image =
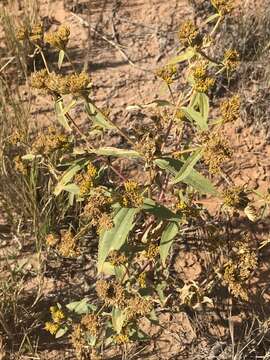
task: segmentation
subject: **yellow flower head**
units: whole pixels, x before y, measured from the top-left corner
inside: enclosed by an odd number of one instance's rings
[[[239,54],[236,50],[232,49],[229,49],[225,51],[224,55],[223,64],[225,68],[229,71],[235,71],[239,65],[239,58],[240,58]]]
[[[125,182],[124,185],[125,190],[122,198],[122,202],[124,207],[139,207],[143,205],[143,203],[144,199],[139,190],[139,184],[135,181],[129,180]]]
[[[234,96],[228,99],[223,100],[220,106],[220,112],[224,123],[233,122],[237,120],[240,116],[240,99],[239,95],[234,95]]]
[[[223,16],[228,14],[231,13],[234,7],[235,0],[212,0],[212,3],[215,8],[216,8],[219,13],[219,14]]]
[[[174,77],[177,72],[176,66],[174,65],[168,65],[164,67],[160,69],[159,68],[156,72],[156,75],[165,81],[168,85],[172,83]]]
[[[187,21],[183,23],[180,29],[179,33],[179,37],[180,41],[185,47],[190,47],[188,46],[194,47],[201,46],[202,42],[202,37],[198,29],[192,20],[187,20]]]
[[[60,328],[59,324],[51,322],[46,322],[45,325],[44,329],[50,333],[51,335],[55,335],[59,329]]]
[[[52,319],[54,322],[55,323],[61,323],[62,321],[65,317],[64,313],[56,306],[51,306],[50,309]]]
[[[68,26],[62,25],[58,28],[58,30],[57,31],[46,33],[44,37],[45,42],[49,43],[51,46],[60,50],[65,50],[66,47],[69,40],[70,33],[70,29]]]

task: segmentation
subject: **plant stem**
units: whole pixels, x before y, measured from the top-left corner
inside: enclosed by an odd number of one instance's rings
[[[40,53],[44,64],[46,69],[47,73],[50,74],[50,72],[45,56],[43,51],[41,47],[38,46],[39,53]]]

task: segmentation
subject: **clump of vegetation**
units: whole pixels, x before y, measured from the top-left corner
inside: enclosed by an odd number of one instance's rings
[[[262,199],[262,208],[253,208],[254,190],[236,187],[226,176],[224,165],[234,154],[226,134],[226,125],[235,122],[240,116],[241,94],[231,94],[217,106],[213,98],[216,83],[236,72],[241,60],[235,49],[225,49],[223,58],[217,59],[215,51],[215,37],[223,20],[233,12],[233,1],[212,0],[213,12],[200,28],[189,19],[182,24],[179,33],[179,40],[184,50],[155,73],[168,88],[169,100],[160,99],[153,101],[151,110],[156,120],[151,129],[144,129],[142,136],[132,136],[109,118],[94,102],[90,77],[84,72],[64,73],[63,61],[71,62],[68,52],[68,45],[71,28],[61,25],[56,32],[44,33],[42,25],[38,24],[17,29],[17,40],[28,44],[43,61],[42,68],[31,74],[30,85],[39,96],[47,96],[52,102],[59,125],[53,124],[48,129],[35,132],[28,126],[21,127],[19,121],[6,130],[2,140],[1,180],[7,182],[13,173],[22,188],[20,203],[24,205],[24,218],[41,251],[62,261],[76,261],[87,253],[86,236],[91,245],[91,258],[96,264],[95,282],[88,297],[50,305],[48,318],[43,325],[44,329],[57,338],[67,335],[78,359],[90,358],[98,360],[105,349],[116,346],[126,350],[131,342],[150,340],[141,327],[142,317],[157,324],[159,313],[166,307],[172,308],[186,306],[194,309],[202,304],[213,304],[215,289],[224,285],[237,301],[249,301],[249,282],[258,264],[258,248],[246,233],[234,244],[219,241],[218,232],[224,219],[238,217],[240,213],[253,222],[265,216],[269,201],[269,195],[256,194]],[[221,249],[222,256],[218,268],[215,263],[210,270],[213,280],[209,283],[177,284],[170,274],[170,264],[175,244],[184,241],[185,231],[191,227],[196,230],[209,227],[213,253]],[[120,147],[100,146],[94,135],[106,139],[110,133],[118,133],[125,143]],[[202,204],[206,196],[211,196],[217,203],[222,204],[218,222]],[[81,127],[70,111],[83,106],[88,120],[88,127]],[[185,65],[186,82],[180,93],[175,90],[180,63]],[[57,68],[47,60],[45,48],[48,44],[59,53]],[[119,159],[124,164],[130,161],[139,164],[137,179],[132,178],[126,167],[119,165]]]

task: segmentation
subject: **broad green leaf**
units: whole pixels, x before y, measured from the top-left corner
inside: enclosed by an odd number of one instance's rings
[[[185,114],[187,118],[191,121],[194,121],[199,128],[199,129],[203,130],[207,130],[208,127],[207,122],[203,117],[200,112],[195,111],[193,108],[189,107],[181,107],[181,109]]]
[[[202,175],[200,173],[193,169],[189,175],[189,176],[184,179],[183,182],[191,186],[198,191],[204,194],[210,194],[214,196],[218,196],[219,195],[217,190],[211,182],[211,181]]]
[[[111,262],[105,261],[102,267],[102,273],[104,273],[106,275],[115,276],[118,281],[124,282],[128,279],[128,275],[125,266],[121,265],[119,266],[115,266],[110,263]]]
[[[218,196],[218,192],[217,190],[211,182],[211,181],[206,178],[198,172],[197,171],[193,169],[190,173],[182,182],[193,187],[195,189],[204,194],[210,194],[216,196]],[[157,159],[154,161],[156,165],[162,169],[167,171],[171,174],[175,176],[180,170],[183,164],[183,162],[182,161],[166,157],[166,158]]]
[[[106,129],[112,129],[116,127],[111,123],[111,121],[110,123],[106,117],[99,108],[95,106],[92,102],[88,101],[86,102],[85,103],[85,109],[88,115],[88,116],[93,123],[93,124],[103,128]]]
[[[176,214],[166,207],[160,204],[158,204],[154,201],[151,199],[144,199],[144,203],[142,208],[144,211],[149,213],[160,219],[165,220],[174,221],[178,221],[180,218],[180,216],[176,215]]]
[[[57,118],[59,122],[67,131],[71,132],[71,128],[68,123],[68,120],[64,112],[63,104],[63,100],[62,99],[55,101],[55,110]]]
[[[67,330],[68,332],[68,328],[69,327],[65,326],[63,327],[62,327],[56,332],[55,337],[57,339],[61,337],[66,334]]]
[[[205,119],[206,123],[208,123],[209,109],[209,98],[206,94],[202,93],[200,93],[199,96],[199,104],[200,112],[203,118]]]
[[[191,59],[195,54],[195,52],[193,48],[189,48],[183,53],[177,56],[172,58],[168,63],[168,65],[174,65],[187,60]]]
[[[102,232],[100,236],[98,254],[98,273],[102,272],[102,268],[105,261],[111,250],[119,250],[125,242],[127,238],[129,233],[133,228],[135,224],[133,222],[136,214],[139,212],[139,209],[131,208],[121,208],[117,213],[114,218],[114,225],[112,229],[108,230]]]
[[[92,152],[98,155],[109,156],[121,157],[128,158],[137,158],[142,156],[136,151],[135,150],[123,149],[112,147],[100,147],[102,148],[90,150]]]
[[[64,188],[70,181],[74,176],[82,167],[81,165],[77,164],[75,165],[73,165],[66,170],[57,184],[54,191],[54,195],[57,196],[64,190]]]
[[[112,311],[112,325],[114,329],[117,333],[118,334],[120,334],[122,330],[124,323],[126,319],[126,311],[118,308],[114,307]]]
[[[170,293],[167,297],[165,297],[164,290],[166,289],[167,285],[167,283],[163,281],[162,283],[158,284],[157,285],[155,288],[157,293],[159,297],[160,303],[163,307],[166,305],[167,301],[171,295]]]
[[[199,149],[196,151],[190,156],[188,158],[184,163],[180,170],[176,175],[173,181],[173,184],[175,184],[181,181],[182,181],[189,176],[195,165],[200,159],[203,153],[203,149]]]
[[[190,103],[189,108],[193,108],[196,112],[196,107],[199,107],[199,111],[201,115],[204,119],[206,123],[208,123],[209,109],[209,99],[207,95],[203,93],[196,93],[196,94],[192,96]]]
[[[173,241],[179,231],[178,226],[175,222],[172,222],[167,225],[162,234],[159,249],[160,255],[162,262],[163,266],[167,265],[166,264],[166,260]]]
[[[63,187],[63,190],[73,194],[76,195],[78,195],[80,191],[80,190],[79,186],[73,183],[72,184],[68,184]]]
[[[58,69],[61,69],[63,61],[65,56],[65,52],[62,50],[59,51],[58,60]]]
[[[85,298],[79,301],[75,301],[68,304],[66,306],[67,309],[76,313],[77,314],[86,314],[90,312],[88,311],[94,311],[96,310],[96,306],[92,304],[89,303],[87,298]]]
[[[63,112],[64,114],[68,113],[76,104],[77,102],[74,98],[70,103],[63,108]]]

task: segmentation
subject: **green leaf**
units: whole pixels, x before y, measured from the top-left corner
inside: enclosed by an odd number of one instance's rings
[[[82,167],[81,165],[77,164],[75,165],[73,165],[66,170],[62,176],[60,180],[57,184],[54,191],[54,195],[57,196],[62,192],[67,184]]]
[[[55,101],[55,111],[57,118],[59,122],[67,131],[71,132],[72,129],[71,128],[68,123],[68,120],[65,114],[63,106],[63,101],[62,99]]]
[[[176,175],[173,181],[173,184],[175,184],[181,181],[182,181],[189,176],[195,165],[200,159],[203,153],[203,151],[202,149],[198,149],[190,156],[188,158],[184,163],[180,170]]]
[[[220,16],[220,15],[221,14],[217,13],[215,14],[214,14],[208,17],[204,23],[203,25],[205,25],[210,22],[211,22],[217,18],[221,17]]]
[[[58,69],[61,69],[62,64],[65,56],[65,52],[62,50],[59,51],[58,60]]]
[[[77,102],[74,98],[68,105],[63,108],[63,112],[64,114],[68,113],[76,104]]]
[[[92,102],[88,101],[86,101],[85,104],[85,109],[88,115],[88,116],[93,123],[95,125],[96,125],[105,129],[112,129],[116,127],[111,123],[111,121],[110,123],[106,117],[99,108],[95,106]]]
[[[210,181],[198,172],[197,171],[193,169],[190,173],[182,182],[193,187],[195,189],[204,194],[210,194],[216,196],[218,196],[218,191]],[[154,161],[156,165],[162,169],[167,171],[171,174],[175,176],[180,170],[183,164],[182,160],[178,160],[166,157],[166,158],[157,159]]]
[[[209,99],[207,95],[203,93],[196,93],[191,99],[189,107],[194,109],[195,111],[196,107],[199,107],[199,111],[206,123],[208,123],[209,109]]]
[[[199,96],[199,104],[200,112],[202,116],[206,122],[207,123],[208,123],[209,109],[209,98],[206,94],[202,93],[200,93]]]
[[[114,225],[112,229],[102,232],[100,236],[98,254],[98,273],[102,272],[102,268],[105,261],[110,251],[115,250],[119,250],[125,242],[129,233],[135,225],[133,222],[136,214],[138,213],[139,209],[131,208],[121,208],[117,213],[114,219]]]
[[[92,152],[98,155],[109,156],[121,157],[128,158],[138,158],[142,156],[136,151],[135,150],[123,149],[112,147],[100,147],[102,148],[90,150]]]
[[[43,155],[29,154],[31,153],[24,155],[20,158],[23,160],[33,161],[34,160],[37,158],[41,158],[42,156]]]
[[[76,195],[78,195],[80,191],[80,190],[79,186],[73,183],[72,184],[68,184],[63,187],[63,190],[73,194]]]
[[[147,212],[162,220],[177,221],[180,219],[180,216],[176,215],[176,214],[166,207],[160,204],[158,204],[154,201],[151,199],[144,199],[144,203],[142,209]]]
[[[165,268],[166,262],[166,260],[173,241],[179,231],[178,226],[175,222],[172,222],[167,225],[162,234],[159,249],[160,255],[162,262],[162,263]]]
[[[112,265],[110,262],[106,261],[105,261],[102,267],[102,272],[106,275],[115,276],[118,281],[124,282],[128,279],[128,275],[125,266],[121,265],[117,266]]]
[[[67,326],[63,326],[65,327],[62,327],[56,332],[55,337],[56,339],[61,337],[68,331],[68,327]]]
[[[89,303],[87,298],[85,298],[79,301],[75,301],[68,304],[66,306],[67,309],[76,313],[77,314],[86,314],[90,312],[88,311],[94,311],[96,310],[96,306],[92,304]]]
[[[200,112],[195,111],[193,108],[189,107],[181,107],[181,109],[185,114],[187,118],[191,121],[194,121],[200,130],[207,130],[208,127],[206,119],[202,116]]]
[[[195,52],[193,48],[189,48],[183,53],[177,56],[172,58],[168,63],[168,65],[174,65],[187,60],[191,59],[195,54]]]
[[[184,179],[183,182],[191,186],[198,191],[204,194],[210,194],[214,196],[218,196],[218,192],[217,190],[211,182],[211,181],[202,175],[200,173],[193,169],[189,175],[189,176]]]
[[[112,325],[114,329],[117,333],[118,334],[120,334],[122,330],[124,323],[126,319],[126,311],[118,308],[114,307],[112,311]]]

